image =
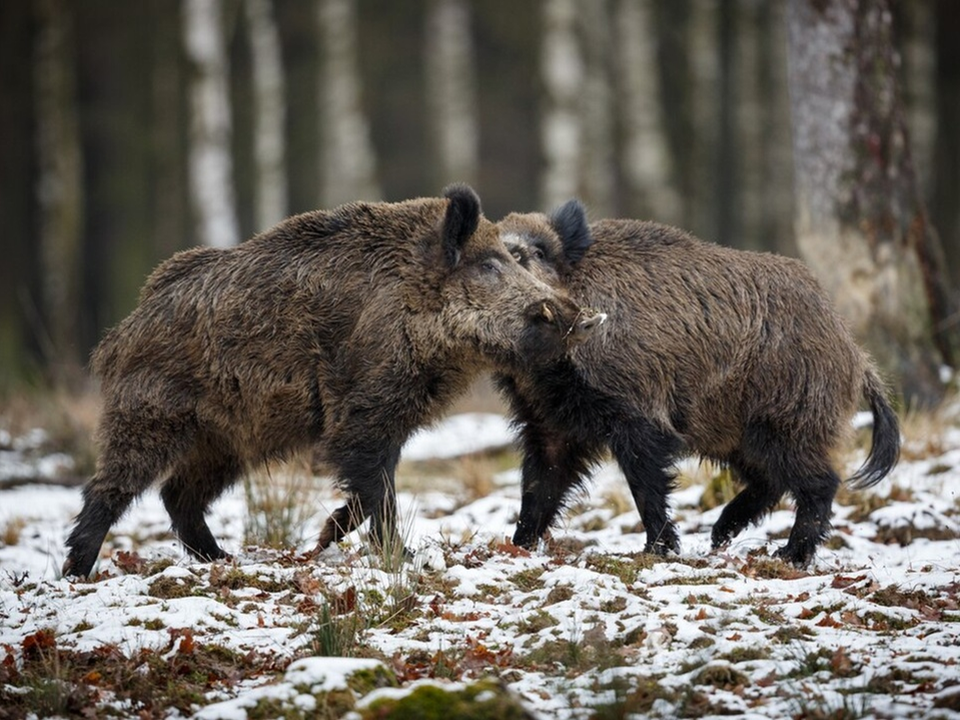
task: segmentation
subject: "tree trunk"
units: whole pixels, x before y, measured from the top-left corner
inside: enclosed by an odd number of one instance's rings
[[[44,328],[46,364],[54,383],[59,385],[78,379],[82,365],[78,330],[80,240],[82,223],[81,157],[72,48],[73,37],[70,14],[63,0],[41,0],[35,7],[38,13],[40,29],[35,56],[35,69],[38,167],[40,175],[38,184],[39,234],[43,272],[43,300],[41,317]]]
[[[624,203],[624,212],[631,217],[646,217],[673,224],[681,224],[680,201],[671,179],[672,173],[668,144],[664,130],[664,114],[657,99],[661,96],[657,71],[656,37],[650,4],[647,0],[620,0],[616,18],[618,62],[618,88],[624,137],[621,162],[628,193]]]
[[[954,0],[936,0],[935,9],[936,100],[935,104],[936,126],[933,157],[933,176],[931,194],[931,213],[936,226],[940,232],[954,287],[960,289],[960,131],[960,41],[960,4]]]
[[[187,58],[192,66],[191,95],[190,150],[190,187],[200,242],[211,247],[231,247],[239,241],[239,232],[232,175],[230,104],[228,88],[228,66],[220,3],[216,0],[183,0],[184,39]]]
[[[951,363],[955,333],[943,325],[948,316],[938,241],[928,222],[915,178],[896,75],[899,60],[893,44],[890,11],[886,0],[789,0],[787,15],[789,46],[789,79],[794,130],[794,155],[797,202],[796,229],[798,250],[836,301],[839,309],[908,401],[934,402],[943,394],[937,366],[943,362]]]
[[[0,200],[0,216],[3,220],[3,231],[0,235],[0,355],[0,396],[37,367],[42,356],[35,325],[29,320],[28,311],[38,307],[42,296],[37,242],[32,241],[38,234],[36,128],[35,113],[37,106],[34,65],[38,31],[37,14],[32,4],[25,1],[0,3],[0,95],[4,100],[0,105]]]
[[[541,183],[542,207],[550,209],[580,194],[579,178],[582,160],[581,147],[583,130],[581,125],[580,98],[584,83],[584,67],[576,31],[577,0],[545,0],[543,7],[543,38],[541,65],[545,92],[541,131],[545,165]]]
[[[434,0],[429,10],[426,34],[428,113],[434,128],[439,186],[455,181],[475,183],[478,175],[479,137],[475,91],[475,78],[470,8],[466,0]]]
[[[358,64],[355,0],[319,0],[318,10],[321,35],[323,71],[321,78],[321,112],[323,119],[322,205],[329,207],[356,200],[378,200],[381,196],[376,177],[375,153],[370,138],[369,124],[361,102],[361,82]]]
[[[783,5],[779,3],[758,3],[754,9],[757,42],[755,72],[756,96],[755,135],[748,136],[747,143],[756,146],[756,173],[757,183],[749,194],[756,196],[756,247],[790,256],[797,256],[793,224],[794,210],[793,161],[791,147],[790,107],[787,77],[787,44]]]
[[[740,125],[737,111],[740,106],[739,57],[739,46],[745,39],[743,32],[738,32],[739,4],[727,2],[719,6],[716,18],[718,68],[717,123],[714,180],[715,215],[713,239],[720,244],[737,247],[744,247],[740,223],[742,216],[741,187],[741,168]]]
[[[285,87],[279,36],[270,0],[244,0],[251,53],[254,94],[255,232],[271,228],[288,214],[288,204],[284,144],[284,133],[286,125]]]
[[[672,176],[672,186],[676,188],[679,205],[677,223],[691,230],[696,207],[695,199],[697,186],[695,149],[696,127],[693,108],[695,93],[694,72],[690,58],[690,33],[693,11],[690,0],[671,0],[653,4],[652,11],[657,41],[655,67],[659,75],[658,94],[653,103],[660,107],[664,118],[664,131]]]
[[[615,183],[613,91],[611,87],[613,34],[608,0],[583,0],[579,4],[583,40],[582,44],[585,66],[581,120],[583,145],[582,160],[582,177],[583,199],[597,216],[606,217],[616,214]]]

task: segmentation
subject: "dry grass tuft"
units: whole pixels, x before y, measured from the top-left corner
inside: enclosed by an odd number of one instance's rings
[[[8,520],[6,524],[0,532],[0,544],[7,546],[15,546],[19,544],[22,531],[26,525],[26,520],[20,517],[16,517]]]
[[[305,527],[315,512],[319,490],[316,478],[311,474],[309,463],[306,458],[300,457],[286,462],[252,472],[245,476],[243,482],[247,508],[244,530],[244,540],[246,544],[263,546],[275,549],[295,548],[304,540]]]

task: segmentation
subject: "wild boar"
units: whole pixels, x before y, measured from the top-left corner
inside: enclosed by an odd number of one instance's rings
[[[668,514],[668,497],[673,485],[672,462],[680,456],[697,455],[729,466],[745,488],[725,508],[712,531],[712,546],[717,549],[774,508],[787,491],[794,497],[797,515],[787,543],[775,554],[799,566],[807,564],[830,530],[831,506],[840,482],[829,457],[844,435],[862,397],[873,411],[873,444],[865,463],[850,480],[856,488],[870,487],[887,475],[899,457],[898,419],[885,398],[881,379],[808,269],[798,261],[775,255],[740,251],[703,242],[678,229],[651,222],[609,219],[587,225],[583,206],[573,200],[550,214],[511,214],[500,223],[502,238],[521,263],[555,286],[565,289],[583,307],[603,308],[609,319],[596,337],[562,357],[520,373],[500,374],[497,382],[512,407],[523,450],[521,511],[513,541],[520,546],[533,546],[555,520],[571,490],[583,484],[586,473],[608,448],[624,473],[647,532],[646,551],[663,554],[680,549],[677,531]]]
[[[415,429],[435,420],[478,374],[491,368],[520,369],[531,358],[554,357],[590,333],[597,320],[585,318],[565,294],[534,278],[507,252],[494,225],[482,216],[479,199],[469,186],[448,187],[444,199],[419,199],[396,203],[357,203],[295,216],[232,249],[197,248],[176,254],[149,276],[134,312],[106,335],[93,354],[92,367],[101,382],[103,406],[98,432],[100,453],[95,474],[83,490],[83,506],[69,539],[63,574],[86,576],[91,572],[106,533],[136,497],[155,481],[179,541],[199,560],[225,557],[204,519],[208,506],[248,468],[320,445],[349,501],[327,520],[317,548],[336,541],[369,516],[374,541],[396,527],[394,473],[403,443]]]

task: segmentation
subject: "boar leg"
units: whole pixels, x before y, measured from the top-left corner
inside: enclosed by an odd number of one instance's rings
[[[712,532],[712,547],[715,549],[725,545],[752,523],[756,523],[776,506],[783,494],[782,488],[771,481],[768,473],[747,466],[738,458],[733,458],[729,461],[731,467],[745,487],[724,509]]]
[[[828,536],[831,526],[830,522],[832,503],[841,481],[832,469],[828,468],[817,473],[793,476],[787,484],[794,497],[796,505],[796,519],[787,543],[784,547],[778,550],[775,555],[784,559],[799,567],[804,567],[812,560],[817,548]]]
[[[528,548],[533,547],[553,524],[571,490],[581,485],[590,466],[599,457],[599,448],[582,444],[571,438],[559,435],[529,422],[523,427],[521,441],[523,450],[521,511],[513,538],[514,545]]]
[[[351,497],[345,504],[333,512],[326,522],[321,532],[314,552],[319,552],[333,543],[339,542],[342,538],[357,528],[364,520],[362,507],[358,499]]]
[[[673,486],[673,475],[667,470],[680,447],[679,438],[661,431],[644,421],[624,422],[611,440],[611,449],[626,479],[646,530],[645,552],[665,555],[669,552],[680,553],[680,542],[676,527],[669,517],[668,508],[668,498]]]
[[[231,453],[208,442],[204,442],[197,445],[185,461],[177,466],[162,488],[160,493],[165,507],[171,519],[172,527],[185,549],[200,561],[212,561],[226,557],[226,553],[221,549],[213,536],[205,519],[205,515],[209,507],[240,475],[242,468],[240,460]]]
[[[149,412],[141,411],[133,414],[107,411],[104,416],[99,433],[104,440],[97,471],[83,490],[84,503],[73,530],[67,540],[68,554],[62,570],[64,575],[87,577],[92,570],[106,534],[134,500],[154,481],[163,474],[183,452],[192,427],[190,421],[182,418],[149,417]]]
[[[333,436],[329,440],[330,451],[328,460],[337,468],[338,484],[349,496],[347,504],[335,511],[327,521],[319,539],[316,550],[321,550],[355,529],[366,519],[370,518],[370,540],[380,549],[398,547],[400,542],[396,503],[395,472],[399,460],[400,448],[397,443],[370,443],[369,434],[357,429],[349,442]],[[405,554],[411,555],[408,550],[404,549]]]

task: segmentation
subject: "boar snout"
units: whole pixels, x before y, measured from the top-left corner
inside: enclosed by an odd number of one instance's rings
[[[591,310],[585,310],[569,299],[561,298],[540,301],[529,306],[527,313],[532,321],[541,345],[540,351],[545,355],[559,354],[590,337],[607,318],[606,314]]]
[[[591,336],[599,327],[605,323],[608,317],[606,313],[600,312],[590,309],[581,309],[577,318],[567,331],[567,342],[576,344],[582,342]]]

